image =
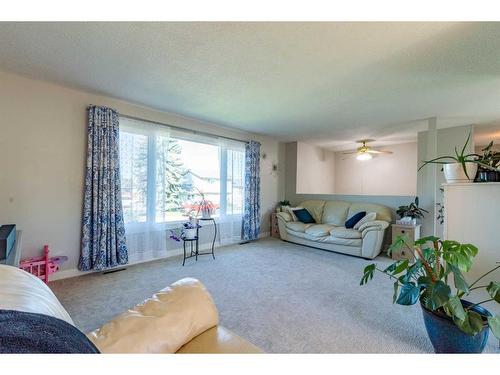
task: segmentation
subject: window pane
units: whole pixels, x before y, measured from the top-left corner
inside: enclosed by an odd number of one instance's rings
[[[235,214],[239,214],[243,213],[244,195],[244,152],[241,151],[227,150],[227,195],[226,199],[227,203],[227,208],[226,210],[228,215]]]
[[[146,214],[147,206],[147,168],[148,162],[147,158],[148,152],[148,136],[120,131],[120,164],[122,199],[124,218],[124,222],[146,222],[147,218]]]
[[[182,139],[158,136],[156,144],[157,151],[156,212],[156,222],[184,220],[188,212],[200,198],[198,190],[204,193],[206,199],[211,200],[218,208],[220,203],[220,169],[219,150],[218,146],[195,142]]]

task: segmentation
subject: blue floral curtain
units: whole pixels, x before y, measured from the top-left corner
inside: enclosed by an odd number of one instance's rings
[[[252,240],[257,239],[260,233],[260,142],[251,141],[245,144],[245,175],[244,212],[242,226],[242,236],[243,240]]]
[[[128,253],[126,245],[121,196],[119,158],[119,115],[115,110],[105,107],[90,105],[88,109],[88,135],[87,158],[84,199],[81,255],[78,268],[83,271],[94,270],[100,270],[126,264],[128,260]]]

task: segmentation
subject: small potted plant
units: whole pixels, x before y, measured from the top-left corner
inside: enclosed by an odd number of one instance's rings
[[[282,200],[284,201],[279,201],[278,204],[276,211],[279,212],[280,212],[284,211],[284,207],[286,207],[290,206],[290,204],[289,200]]]
[[[197,189],[198,190],[198,194],[201,196],[201,200],[197,203],[197,217],[201,211],[201,215],[202,219],[210,219],[215,212],[216,210],[216,205],[205,197],[205,195],[201,190]]]
[[[413,305],[420,302],[427,332],[436,353],[481,353],[485,347],[490,330],[500,340],[500,316],[496,316],[479,305],[493,300],[500,304],[500,281],[477,284],[486,276],[499,269],[500,264],[484,274],[471,284],[467,283],[463,274],[469,271],[478,250],[475,246],[448,240],[442,240],[437,237],[426,237],[409,244],[406,236],[399,236],[391,246],[389,253],[406,246],[414,256],[413,263],[407,259],[398,261],[383,269],[379,269],[375,263],[366,266],[360,284],[363,285],[373,278],[375,270],[388,275],[393,282],[393,302],[402,305]],[[472,294],[485,288],[490,298],[478,303],[473,303],[466,300]]]
[[[195,221],[190,220],[190,221],[185,222],[183,223],[181,228],[180,233],[178,231],[174,230],[170,230],[170,234],[169,238],[178,242],[179,242],[184,239],[196,239],[198,229],[202,227]]]
[[[466,149],[471,136],[470,132],[466,141],[459,154],[456,146],[455,149],[455,155],[451,155],[441,156],[424,162],[418,169],[419,172],[424,166],[431,164],[437,164],[442,165],[445,177],[448,183],[454,183],[474,181],[478,167],[477,159],[478,155],[473,153],[471,154],[466,154]]]
[[[399,206],[396,212],[400,217],[402,223],[409,223],[412,225],[416,225],[417,219],[421,219],[424,217],[424,213],[428,213],[428,211],[424,209],[419,207],[419,200],[417,196],[414,201],[408,205]]]
[[[491,141],[488,146],[482,149],[482,155],[478,155],[477,164],[478,162],[478,172],[476,180],[478,182],[496,182],[500,181],[500,173],[498,170],[500,163],[500,152],[493,150],[493,146],[494,142]]]

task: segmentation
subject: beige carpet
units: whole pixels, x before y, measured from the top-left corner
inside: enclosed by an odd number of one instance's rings
[[[364,266],[370,262],[362,259],[287,243],[274,239],[265,239],[250,244],[225,247],[216,251],[216,261],[208,256],[200,257],[197,263],[192,258],[182,267],[182,259],[178,257],[132,266],[125,271],[105,275],[95,274],[49,283],[80,329],[86,332],[96,328],[117,314],[139,302],[156,291],[183,277],[195,277],[202,281],[212,294],[220,313],[220,323],[267,351],[277,353],[413,353],[432,352],[432,347],[427,337],[419,306],[405,307],[392,304],[392,283],[380,274],[366,286],[358,286]],[[498,352],[498,342],[491,336],[486,352]],[[389,263],[389,259],[379,256],[377,263]]]

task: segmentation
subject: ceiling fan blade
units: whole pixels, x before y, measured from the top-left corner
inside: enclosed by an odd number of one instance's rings
[[[356,150],[354,151],[346,151],[342,153],[344,154],[355,154],[359,152]]]
[[[394,153],[392,151],[378,150],[373,150],[371,149],[366,151],[367,153],[378,154],[390,154]]]

